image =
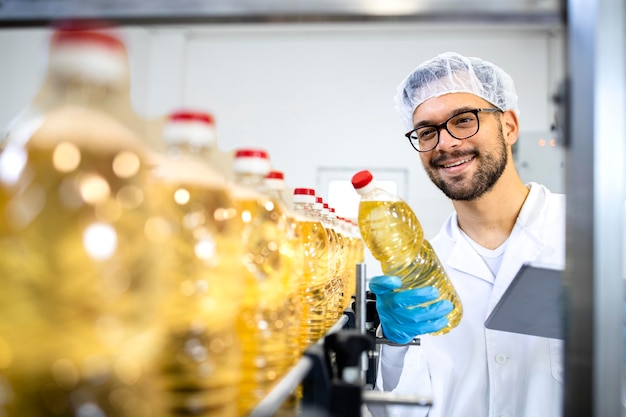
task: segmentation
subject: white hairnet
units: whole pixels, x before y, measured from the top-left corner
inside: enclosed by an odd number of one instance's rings
[[[413,128],[413,113],[418,106],[428,99],[451,93],[470,93],[482,98],[502,110],[514,110],[519,116],[518,99],[512,77],[500,68],[492,63],[475,57],[466,57],[454,52],[446,52],[422,63],[398,86],[396,94],[394,98],[397,109],[407,130]]]

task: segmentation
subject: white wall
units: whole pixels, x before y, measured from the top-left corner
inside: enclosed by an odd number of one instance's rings
[[[319,167],[344,168],[348,173],[362,169],[405,168],[409,174],[405,198],[415,210],[428,236],[433,236],[452,209],[451,205],[424,175],[418,157],[403,137],[404,130],[394,109],[392,100],[397,84],[420,62],[441,52],[451,50],[493,61],[510,73],[516,82],[521,112],[520,169],[524,181],[551,179],[558,191],[562,166],[560,149],[552,150],[556,157],[543,155],[534,162],[537,138],[549,137],[553,116],[551,98],[563,73],[563,33],[555,28],[469,27],[379,23],[336,24],[277,24],[168,27],[121,27],[129,50],[132,74],[133,101],[139,113],[154,116],[185,106],[211,111],[216,115],[219,147],[226,151],[245,146],[259,146],[269,150],[274,168],[284,170],[288,185],[317,187]],[[0,125],[6,124],[35,94],[42,78],[47,31],[43,29],[2,29],[0,35]],[[317,190],[326,197],[326,190]]]
[[[184,62],[180,63],[180,48],[160,49],[161,63],[169,63],[183,88],[178,94],[162,89],[165,98],[179,97],[179,103],[212,111],[217,116],[220,147],[225,150],[246,146],[263,146],[269,151],[275,167],[285,171],[288,184],[295,186],[318,186],[317,177],[319,167],[341,167],[351,169],[398,167],[409,169],[408,191],[405,196],[419,216],[428,236],[433,236],[452,207],[423,174],[419,160],[402,135],[404,130],[394,109],[392,100],[397,84],[420,62],[440,52],[452,50],[494,61],[510,72],[516,81],[520,99],[522,132],[519,155],[531,158],[536,138],[548,134],[552,119],[551,97],[562,74],[558,34],[543,29],[454,29],[384,24],[309,24],[304,25],[277,25],[219,26],[207,28],[192,28],[177,34],[185,40],[177,43],[185,45]],[[551,165],[526,163],[520,168],[525,180],[541,180],[541,169],[551,171]],[[155,98],[150,109],[155,113],[167,111],[168,101]],[[168,82],[169,72],[161,69],[162,79],[150,90],[157,91]],[[160,32],[173,46],[176,34],[169,28]],[[522,140],[529,136],[529,144]]]

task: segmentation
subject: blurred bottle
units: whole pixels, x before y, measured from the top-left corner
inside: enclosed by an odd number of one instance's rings
[[[151,123],[160,119],[140,116],[133,107],[130,95],[131,91],[130,67],[127,50],[117,28],[105,22],[84,20],[66,22],[53,31],[47,53],[47,66],[43,82],[30,104],[11,120],[0,135],[0,147],[13,136],[29,138],[43,121],[48,111],[61,103],[66,104],[73,102],[78,105],[88,97],[92,107],[108,114],[115,115],[117,121],[154,146],[158,146],[161,131],[158,123]]]
[[[295,366],[302,355],[302,348],[300,342],[302,332],[306,331],[302,324],[302,316],[308,308],[306,301],[302,296],[301,290],[304,274],[305,253],[304,249],[305,237],[300,226],[301,216],[294,211],[289,190],[286,184],[283,171],[271,170],[264,178],[264,190],[276,201],[280,203],[283,213],[286,218],[289,230],[288,237],[290,241],[292,257],[290,277],[288,284],[288,292],[286,303],[289,311],[286,325],[290,355],[293,361],[291,365]],[[294,417],[298,414],[299,406],[302,396],[302,386],[300,385],[291,392],[276,411],[272,417]]]
[[[301,351],[299,340],[301,329],[300,325],[304,306],[300,294],[300,288],[302,284],[304,263],[304,238],[298,224],[299,216],[293,209],[293,203],[287,198],[288,190],[284,178],[284,172],[276,170],[272,170],[266,174],[264,181],[264,189],[267,194],[281,205],[280,209],[285,217],[288,228],[288,237],[291,247],[290,251],[292,255],[291,264],[291,269],[287,283],[288,296],[287,301],[290,311],[289,320],[286,324],[290,347],[293,351],[294,366],[300,357]]]
[[[233,155],[220,151],[217,141],[217,130],[214,116],[209,112],[184,108],[170,113],[167,119],[167,123],[164,127],[164,134],[168,137],[173,139],[182,147],[186,147],[190,152],[195,153],[202,157],[211,167],[215,171],[221,176],[227,179],[232,178],[232,169]]]
[[[243,288],[241,225],[236,216],[236,209],[223,177],[210,168],[209,157],[214,149],[214,136],[206,124],[202,113],[177,112],[170,115],[162,133],[166,150],[158,159],[154,172],[155,188],[159,205],[158,211],[166,222],[163,226],[170,232],[162,244],[167,250],[162,255],[161,267],[163,272],[164,296],[160,311],[160,323],[164,327],[166,339],[159,356],[159,384],[164,393],[168,416],[183,415],[233,417],[237,415],[236,403],[241,376],[241,349],[236,330],[236,324]]]
[[[239,187],[233,189],[233,196],[238,213],[243,224],[244,266],[245,291],[241,313],[238,318],[238,332],[243,348],[242,368],[243,373],[238,402],[239,416],[247,415],[269,392],[294,363],[293,350],[289,332],[287,328],[292,310],[289,302],[292,276],[293,249],[290,226],[280,202],[270,197],[265,191],[265,177],[271,168],[267,152],[257,149],[240,149],[235,152],[235,159],[233,165],[234,181]]]
[[[151,359],[159,342],[155,333],[159,264],[153,248],[153,202],[149,199],[146,149],[139,128],[131,128],[124,119],[123,95],[125,50],[121,41],[109,34],[76,30],[57,30],[52,36],[47,77],[36,107],[36,117],[25,117],[23,127],[9,134],[0,154],[0,355],[0,397],[4,403],[4,415],[18,417],[103,415],[133,417],[158,415],[159,404],[152,387]]]
[[[374,257],[381,262],[383,274],[398,276],[403,280],[402,290],[425,286],[433,286],[439,290],[440,296],[438,300],[447,299],[453,303],[454,309],[448,315],[449,325],[440,331],[432,334],[445,334],[458,325],[462,316],[462,304],[444,269],[428,241],[423,236],[423,230],[419,221],[409,205],[399,197],[377,187],[371,172],[366,170],[355,173],[352,179],[352,184],[361,197],[359,208],[358,223],[364,241]]]
[[[326,315],[327,301],[325,287],[328,279],[329,257],[329,239],[319,214],[314,210],[315,196],[315,190],[307,188],[296,188],[293,192],[293,202],[294,210],[299,214],[298,221],[299,232],[303,239],[303,252],[304,256],[303,269],[303,277],[300,288],[300,292],[304,307],[302,313],[300,339],[300,348],[304,351],[323,337],[326,331]]]
[[[272,170],[265,176],[264,185],[265,183],[265,188],[270,195],[277,200],[289,211],[293,209],[293,204],[292,197],[293,193],[291,188],[287,187],[283,171]]]

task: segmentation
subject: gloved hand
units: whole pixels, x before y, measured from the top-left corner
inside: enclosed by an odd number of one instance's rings
[[[438,290],[431,286],[398,291],[394,291],[402,286],[400,278],[396,276],[382,276],[373,277],[369,283],[369,288],[376,296],[376,306],[379,316],[384,336],[394,343],[404,344],[409,342],[419,335],[438,331],[448,325],[448,320],[445,316],[452,311],[453,307],[452,303],[445,299],[421,308],[420,304],[430,302],[438,298],[439,294]]]

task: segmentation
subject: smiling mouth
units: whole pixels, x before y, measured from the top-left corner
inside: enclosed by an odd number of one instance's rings
[[[475,158],[473,156],[460,160],[458,160],[448,164],[440,164],[439,166],[442,168],[450,168],[458,166],[463,164],[469,162]]]

